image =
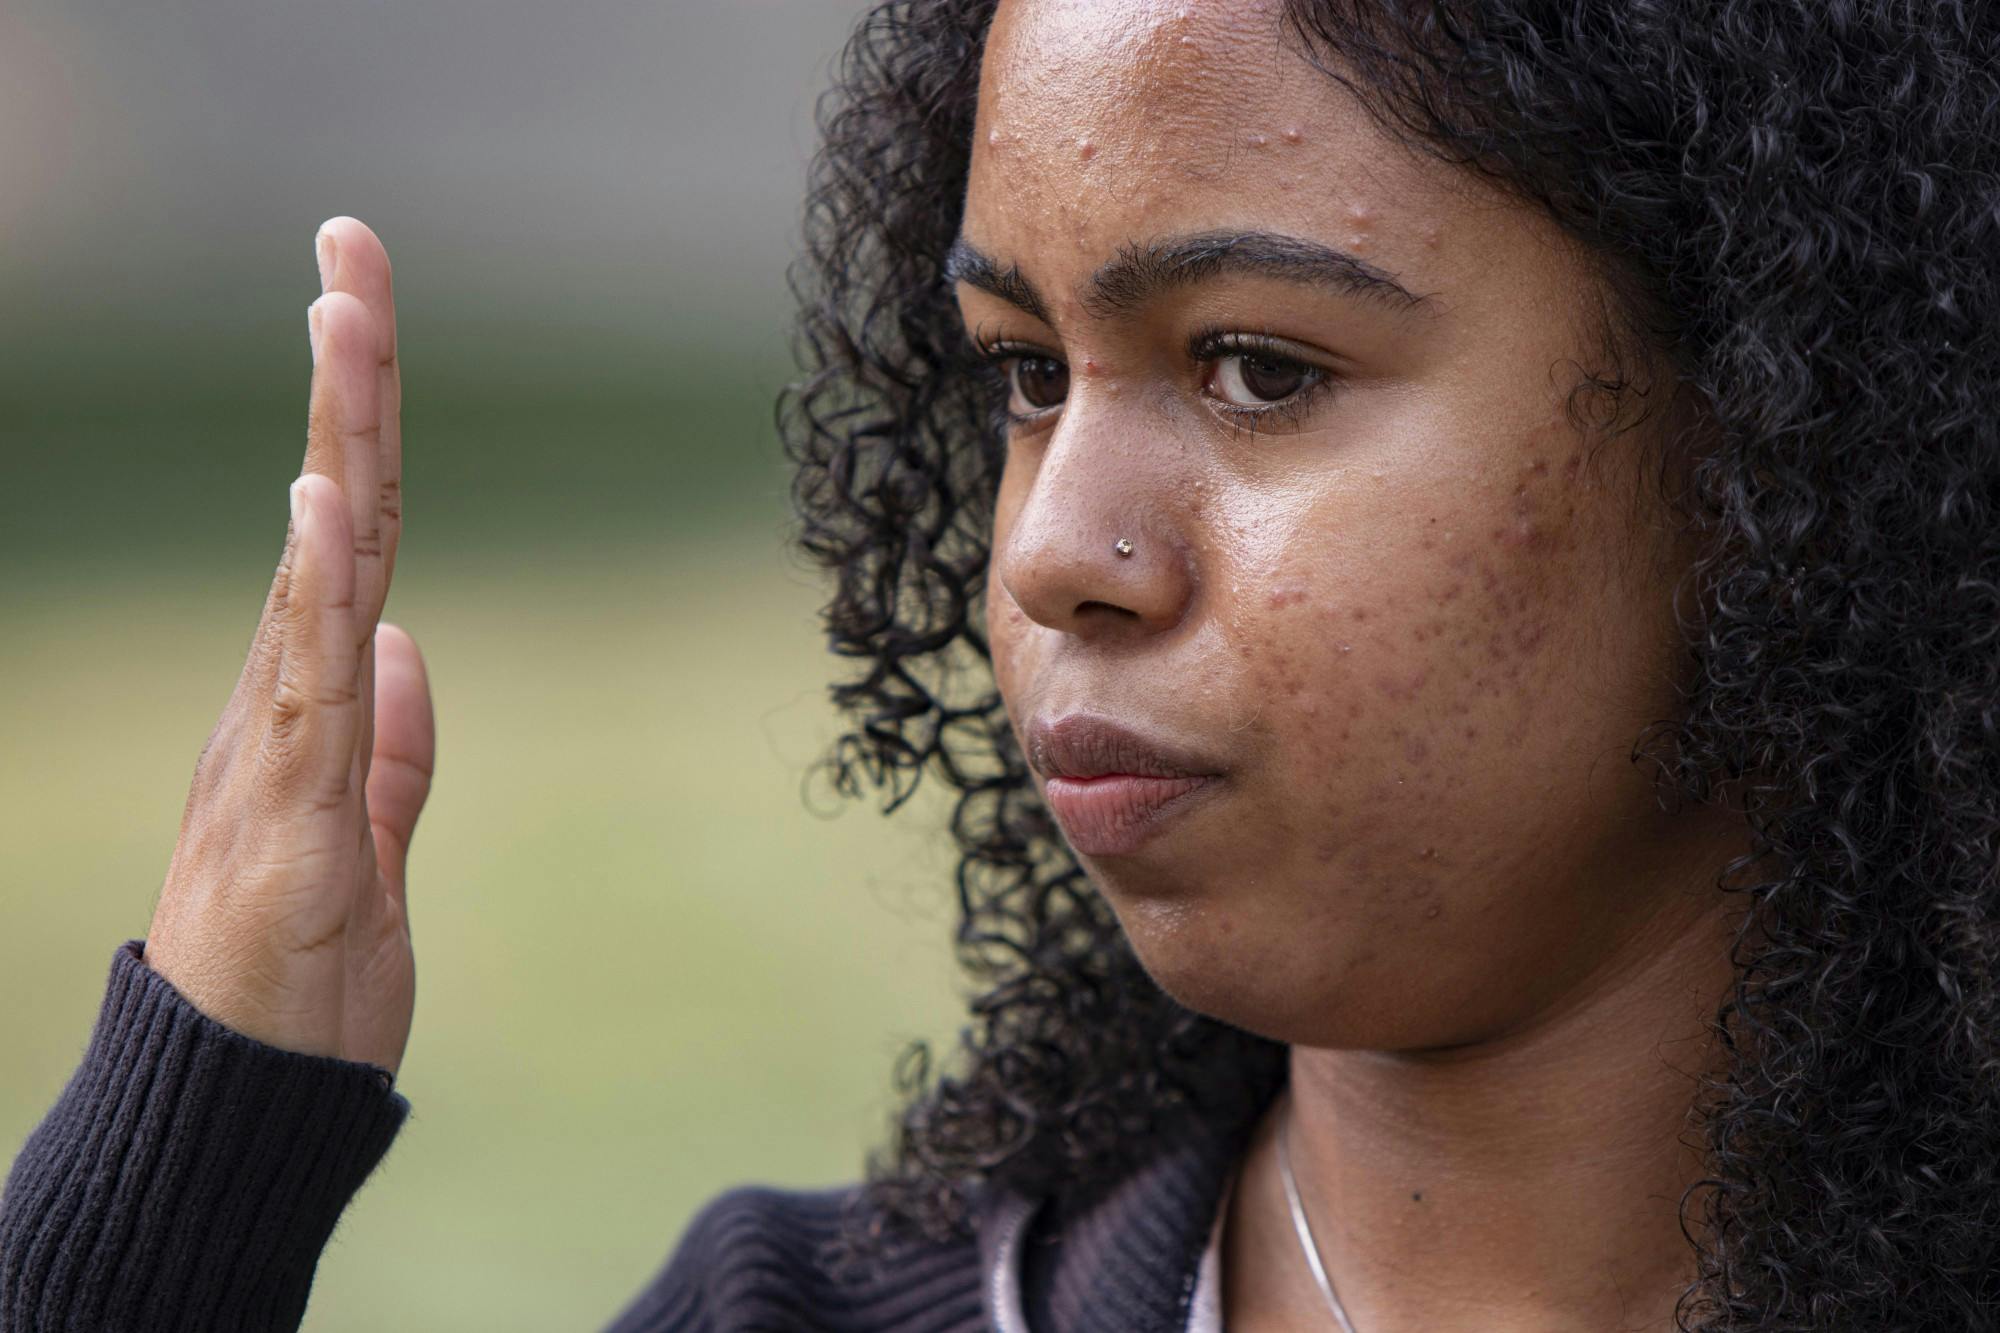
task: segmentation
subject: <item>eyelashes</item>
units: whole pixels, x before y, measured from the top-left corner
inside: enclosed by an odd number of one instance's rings
[[[1335,374],[1310,360],[1304,348],[1274,335],[1208,326],[1193,331],[1186,348],[1186,372],[1207,408],[1236,430],[1259,434],[1298,426],[1336,385]],[[1011,428],[1030,428],[1052,422],[1067,397],[1070,376],[1066,361],[1046,347],[973,333],[972,343],[997,397],[1001,399],[998,421]]]
[[[1305,358],[1297,345],[1273,335],[1226,330],[1212,326],[1195,330],[1186,349],[1190,362],[1206,368],[1202,386],[1213,407],[1253,433],[1281,425],[1296,427],[1335,384],[1333,373]]]
[[[998,417],[1002,425],[1025,426],[1051,415],[1067,394],[1067,364],[1044,348],[1005,339],[990,339],[981,332],[974,332],[972,341],[981,364],[1001,401]],[[1040,404],[1031,401],[1022,384],[1022,368],[1029,363],[1031,385],[1041,387],[1059,378],[1060,390],[1054,400]]]

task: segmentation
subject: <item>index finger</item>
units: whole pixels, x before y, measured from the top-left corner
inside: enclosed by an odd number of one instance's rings
[[[393,572],[402,524],[402,457],[400,427],[400,378],[392,271],[385,248],[374,232],[355,217],[339,216],[325,221],[316,237],[315,248],[324,291],[343,291],[361,300],[372,316],[377,336],[377,400],[379,415],[376,522],[381,548],[381,593],[384,600]],[[380,601],[372,609],[371,621],[382,613]]]

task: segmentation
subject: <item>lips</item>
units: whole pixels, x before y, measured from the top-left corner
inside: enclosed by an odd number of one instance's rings
[[[1030,765],[1045,778],[1045,798],[1075,851],[1087,856],[1130,855],[1159,833],[1174,818],[1220,785],[1221,765],[1197,753],[1095,715],[1073,714],[1054,719],[1034,718],[1024,729]]]

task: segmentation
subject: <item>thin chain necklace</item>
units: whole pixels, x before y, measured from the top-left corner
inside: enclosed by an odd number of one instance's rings
[[[1356,1333],[1354,1326],[1337,1295],[1320,1257],[1320,1252],[1312,1232],[1292,1170],[1288,1148],[1288,1133],[1293,1103],[1288,1096],[1284,1115],[1280,1123],[1278,1141],[1281,1176],[1288,1200],[1294,1229],[1312,1273],[1342,1333]]]

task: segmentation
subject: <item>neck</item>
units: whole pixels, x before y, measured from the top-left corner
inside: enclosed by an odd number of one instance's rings
[[[1328,1274],[1360,1333],[1422,1329],[1661,1330],[1674,1328],[1673,1305],[1694,1275],[1692,1250],[1680,1227],[1679,1199],[1704,1170],[1690,1127],[1698,1077],[1716,1063],[1707,1027],[1731,980],[1727,905],[1717,897],[1704,907],[1650,923],[1555,1008],[1493,1040],[1442,1051],[1403,1053],[1292,1048],[1290,1085],[1256,1132],[1230,1212],[1227,1261],[1245,1281],[1229,1283],[1231,1306],[1270,1315],[1237,1323],[1333,1327],[1293,1233],[1274,1158],[1277,1118],[1290,1115],[1289,1156]]]

